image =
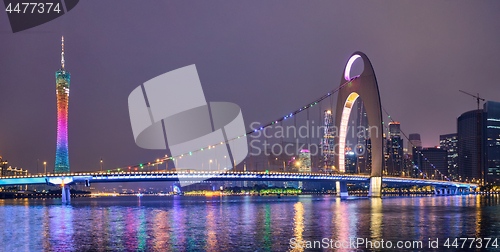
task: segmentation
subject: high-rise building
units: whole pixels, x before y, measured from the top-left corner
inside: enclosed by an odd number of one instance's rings
[[[458,169],[459,179],[463,181],[485,182],[499,184],[500,182],[500,102],[486,101],[483,106],[483,110],[473,110],[463,113],[457,120],[458,144]]]
[[[483,138],[483,122],[484,114],[483,110],[474,110],[463,113],[457,120],[458,148],[458,170],[459,180],[464,181],[480,180],[483,178],[484,168],[482,164],[482,156],[484,152],[483,147],[484,143]]]
[[[448,170],[447,154],[446,150],[439,147],[430,147],[428,148],[424,148],[421,150],[422,156],[420,156],[421,162],[421,169],[424,174],[427,178],[434,179],[444,179],[444,176],[448,176],[447,170]]]
[[[420,152],[422,149],[420,134],[416,133],[414,133],[409,135],[408,149],[408,153],[411,154],[411,158],[413,162],[412,164],[418,168],[414,169],[415,173],[414,175],[418,175],[419,174],[418,170],[419,170],[421,165],[420,162]]]
[[[357,163],[357,157],[354,151],[346,151],[345,158],[345,172],[348,173],[356,173]]]
[[[334,170],[335,150],[334,136],[335,134],[333,118],[332,112],[329,109],[324,112],[324,128],[323,137],[321,145],[322,145],[323,164],[323,170],[326,172],[330,172]]]
[[[398,122],[390,122],[389,125],[389,137],[399,137],[400,139],[401,132],[400,127],[400,123]]]
[[[447,151],[448,173],[451,180],[457,180],[458,178],[458,136],[457,132],[452,134],[440,135],[440,147],[443,149]]]
[[[422,149],[422,145],[421,141],[420,134],[416,133],[414,133],[409,135],[409,139],[408,150],[415,148],[418,150],[420,150]]]
[[[485,159],[483,163],[485,164],[486,178],[486,182],[493,183],[497,184],[500,183],[500,102],[487,101],[484,105],[485,120],[483,129],[486,131],[484,135],[485,139]]]
[[[368,130],[369,128],[367,114],[365,109],[363,100],[357,99],[354,106],[356,113],[352,115],[356,115],[355,127],[357,140],[357,144],[355,149],[355,153],[357,157],[357,169],[356,173],[370,174],[371,168],[371,150],[369,147],[369,134]]]
[[[387,167],[387,174],[390,175],[397,176],[401,175],[403,168],[403,140],[401,137],[400,123],[396,122],[390,122],[389,125],[389,138],[387,141],[387,152],[388,156]]]
[[[64,51],[64,39],[62,36],[62,40],[61,65],[61,69],[57,70],[55,74],[56,78],[57,111],[57,142],[55,164],[55,173],[65,173],[69,172],[68,140],[68,131],[67,133],[68,125],[68,102],[69,96],[70,74],[69,72],[65,70]]]
[[[415,170],[413,158],[411,154],[407,153],[406,152],[403,156],[403,170],[401,174],[401,176],[408,177],[414,177],[417,175]]]
[[[303,150],[300,150],[297,161],[298,171],[299,172],[306,173],[310,173],[311,171],[311,155],[310,151],[306,149],[301,149]]]

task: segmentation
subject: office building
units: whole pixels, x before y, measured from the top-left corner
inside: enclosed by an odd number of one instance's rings
[[[449,174],[450,180],[458,180],[458,136],[457,132],[452,134],[440,135],[440,147],[445,150],[447,151],[447,155],[448,169],[447,173]]]

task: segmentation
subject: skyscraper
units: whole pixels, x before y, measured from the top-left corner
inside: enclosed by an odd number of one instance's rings
[[[484,162],[486,171],[486,182],[498,184],[500,183],[500,103],[498,102],[487,101],[484,105],[485,119],[487,120],[484,122],[485,134],[484,133],[485,141],[485,158]]]
[[[387,151],[388,155],[387,170],[387,174],[396,176],[400,175],[403,170],[403,141],[401,137],[400,123],[396,122],[390,122],[389,125],[389,138],[387,141]]]
[[[310,173],[311,171],[311,155],[310,151],[306,149],[302,149],[299,153],[296,165],[298,166],[298,172],[305,173]]]
[[[357,157],[354,151],[346,151],[345,158],[345,172],[348,173],[356,173],[357,163]]]
[[[440,135],[440,147],[445,150],[447,151],[448,173],[450,177],[450,179],[454,180],[458,179],[458,135],[455,133],[452,134]]]
[[[371,156],[369,157],[370,151],[368,147],[369,137],[368,127],[369,128],[366,110],[365,111],[363,100],[357,99],[355,103],[356,112],[355,114],[356,118],[355,127],[353,130],[356,130],[357,144],[355,149],[355,153],[357,157],[357,173],[362,173],[369,174],[371,170]]]
[[[55,173],[65,173],[69,172],[68,140],[67,124],[68,120],[68,103],[69,95],[70,73],[65,70],[64,51],[64,36],[61,41],[62,41],[61,62],[61,68],[55,72],[56,80],[57,111],[57,142],[55,164]]]
[[[421,150],[422,148],[421,140],[420,135],[421,134],[415,133],[409,135],[409,140],[408,149],[409,153],[411,149],[416,148],[417,150]]]
[[[422,149],[421,139],[420,134],[416,133],[414,133],[409,135],[408,152],[412,156],[411,158],[413,163],[411,164],[418,167],[419,168],[412,171],[416,172],[412,175],[419,175],[418,170],[419,170],[421,166],[419,157],[421,156],[420,152]]]
[[[466,181],[478,180],[483,178],[484,168],[481,156],[482,156],[484,143],[483,139],[482,122],[484,115],[483,110],[474,110],[463,113],[457,120],[458,146],[458,171],[459,179]]]
[[[334,133],[335,135],[334,126],[332,112],[329,110],[324,111],[324,129],[322,143],[323,166],[324,172],[329,172],[333,171],[334,165],[335,156],[334,141]]]

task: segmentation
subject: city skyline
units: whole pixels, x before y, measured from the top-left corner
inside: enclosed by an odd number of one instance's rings
[[[0,178],[0,221],[3,225],[2,251],[206,251],[413,250],[490,250],[500,247],[496,222],[500,217],[500,71],[500,0],[459,1],[439,0],[407,1],[171,1],[90,1],[68,0],[27,3],[5,0],[5,11],[0,16]]]
[[[365,51],[373,62],[380,88],[382,106],[401,124],[404,133],[421,133],[423,146],[439,146],[439,135],[456,132],[456,120],[463,112],[475,109],[475,100],[460,93],[458,89],[480,94],[488,100],[494,100],[500,89],[495,83],[499,54],[497,29],[499,4],[479,4],[456,3],[443,17],[439,11],[449,7],[444,3],[434,3],[435,10],[424,10],[424,4],[410,3],[387,6],[382,4],[319,6],[309,7],[305,4],[290,4],[273,16],[273,3],[261,4],[272,10],[252,9],[240,17],[234,16],[222,6],[218,9],[203,13],[179,3],[160,4],[159,9],[186,21],[183,29],[177,31],[169,18],[157,14],[150,28],[143,30],[141,18],[145,10],[140,8],[131,17],[137,24],[123,29],[123,20],[111,20],[99,10],[91,11],[96,18],[86,25],[90,8],[81,2],[71,13],[44,25],[7,37],[0,42],[5,67],[0,70],[3,97],[0,104],[5,126],[0,131],[0,155],[9,160],[9,164],[35,172],[37,159],[48,162],[47,167],[54,167],[55,124],[57,115],[53,89],[53,70],[57,65],[58,38],[63,35],[73,41],[67,48],[71,61],[74,87],[72,91],[72,113],[69,117],[69,129],[71,164],[78,171],[99,170],[101,155],[106,169],[154,159],[164,156],[165,152],[141,150],[134,144],[126,107],[126,97],[133,88],[155,75],[189,63],[200,65],[200,78],[207,86],[205,92],[210,100],[225,100],[238,103],[242,107],[247,125],[254,121],[267,122],[309,101],[334,88],[342,74],[342,66],[350,54],[357,50]],[[339,22],[349,18],[349,8],[354,8],[367,19]],[[156,39],[140,40],[161,26],[165,27]],[[390,24],[391,8],[401,9],[396,15],[401,24]],[[201,17],[196,22],[180,14],[192,12]],[[212,28],[195,36],[189,32],[206,26]],[[421,14],[412,18],[410,7],[416,8]],[[0,30],[8,31],[7,22],[1,22]],[[235,24],[223,24],[223,19],[235,20]],[[371,14],[369,8],[379,8],[378,14]],[[294,10],[304,19],[295,21]],[[325,9],[339,13],[338,17],[333,17]],[[346,29],[345,36],[333,35]],[[98,23],[107,23],[109,27],[99,27]],[[288,99],[272,99],[281,95]],[[437,87],[433,94],[427,90]],[[232,8],[244,5],[233,3]],[[311,31],[309,26],[320,27]],[[214,12],[222,15],[211,17]],[[262,17],[258,23],[255,16]],[[198,36],[207,42],[198,41]]]

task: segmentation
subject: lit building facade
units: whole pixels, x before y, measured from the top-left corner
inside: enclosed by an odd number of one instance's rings
[[[329,109],[328,111],[324,111],[324,129],[322,142],[323,168],[324,172],[330,172],[334,170],[335,151],[334,146],[335,148],[335,142],[334,137],[335,131],[332,113]]]
[[[2,160],[2,158],[0,155],[0,176],[6,176],[7,168],[8,164],[7,160]]]
[[[411,158],[413,167],[414,174],[412,175],[418,176],[420,167],[420,156],[421,156],[420,152],[422,149],[421,139],[420,134],[416,133],[413,133],[409,135],[408,149],[408,154],[412,156],[408,158]]]
[[[357,144],[355,150],[357,157],[357,173],[370,174],[371,170],[371,150],[369,146],[369,141],[370,142],[368,129],[369,127],[366,111],[364,107],[364,103],[361,99],[357,99],[355,103],[356,115],[356,124],[354,129],[356,129],[356,139]]]
[[[390,122],[389,125],[389,138],[387,141],[387,151],[388,155],[387,168],[387,174],[390,175],[397,176],[401,175],[403,168],[403,141],[401,137],[400,123],[396,122]]]
[[[56,80],[57,109],[57,142],[55,164],[55,173],[65,173],[69,172],[68,140],[68,102],[69,96],[70,74],[69,72],[65,70],[64,51],[64,38],[62,38],[61,66],[61,69],[57,70],[55,74]]]
[[[306,149],[301,149],[303,150],[300,150],[297,161],[298,171],[298,172],[307,173],[311,173],[311,155],[310,151]]]
[[[485,130],[484,139],[485,144],[484,149],[486,155],[484,155],[485,159],[484,160],[486,175],[486,182],[498,184],[500,183],[500,102],[487,101],[484,105],[485,120],[483,129]]]
[[[354,151],[346,151],[345,158],[345,172],[348,173],[357,173],[356,168],[357,170],[357,157]]]
[[[447,151],[448,173],[451,180],[457,180],[458,178],[458,134],[454,133],[452,134],[440,135],[440,147],[445,150]]]

